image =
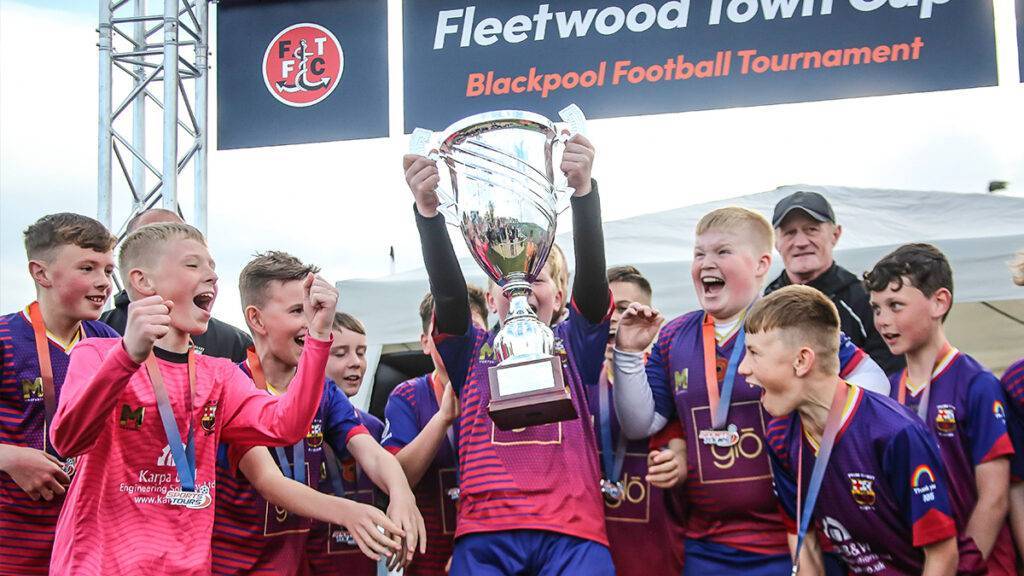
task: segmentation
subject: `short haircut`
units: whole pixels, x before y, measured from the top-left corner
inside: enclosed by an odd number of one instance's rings
[[[802,285],[791,285],[772,293],[756,302],[747,315],[744,324],[745,332],[752,334],[759,334],[778,329],[790,345],[812,348],[816,355],[816,364],[821,372],[838,375],[839,369],[838,355],[840,335],[840,320],[838,310],[831,300],[817,289]]]
[[[752,245],[757,252],[771,254],[774,243],[774,232],[771,225],[765,217],[758,213],[742,207],[724,207],[712,211],[703,216],[697,225],[696,232],[698,236],[712,230],[718,230],[732,232],[744,232],[748,234]]]
[[[150,208],[139,213],[132,217],[128,222],[126,228],[127,232],[130,233],[141,227],[140,222],[144,217],[157,214],[173,218],[172,222],[182,222],[183,220],[178,212],[162,208]]]
[[[951,267],[945,255],[935,246],[925,243],[913,243],[901,246],[878,261],[871,270],[863,275],[863,283],[868,292],[880,292],[895,284],[894,290],[899,291],[906,282],[921,291],[926,297],[930,297],[943,287],[953,294],[953,275]],[[949,314],[948,309],[942,320]]]
[[[119,268],[123,278],[131,269],[153,265],[154,258],[169,241],[177,239],[192,239],[206,246],[205,238],[199,230],[187,224],[181,223],[159,223],[141,227],[126,236],[122,241],[119,254]]]
[[[333,321],[332,329],[337,331],[348,330],[366,336],[366,331],[365,327],[361,321],[353,315],[343,312],[336,312]]]
[[[117,243],[117,238],[99,222],[89,217],[73,213],[58,213],[44,216],[24,230],[24,243],[27,255],[30,260],[44,260],[50,258],[54,250],[65,245],[72,245],[102,253],[110,252]]]
[[[489,312],[486,300],[486,294],[482,289],[472,284],[467,284],[468,298],[468,303],[471,315],[474,311],[486,322],[488,318]],[[421,301],[419,307],[419,313],[423,334],[428,334],[430,329],[430,325],[433,315],[433,309],[434,303],[432,294],[428,292]]]
[[[258,307],[264,305],[266,298],[266,289],[273,282],[279,282],[283,283],[292,281],[303,280],[311,273],[315,274],[319,272],[319,268],[313,265],[306,264],[294,256],[282,251],[270,251],[258,254],[241,270],[239,277],[239,290],[243,309],[251,305]]]
[[[1013,275],[1013,282],[1019,286],[1024,286],[1024,249],[1017,251],[1013,260],[1009,263],[1010,269]]]
[[[649,282],[640,272],[636,267],[629,265],[623,265],[621,266],[613,266],[607,270],[607,278],[609,283],[620,282],[632,284],[636,286],[650,299],[653,295],[651,286]]]

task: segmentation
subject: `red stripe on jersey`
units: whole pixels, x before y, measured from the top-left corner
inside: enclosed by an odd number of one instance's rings
[[[992,447],[986,455],[979,462],[984,463],[1001,457],[1014,455],[1015,452],[1010,439],[1007,433],[1003,433],[993,444]]]
[[[935,508],[930,508],[928,512],[913,524],[913,546],[922,547],[957,536],[955,521],[947,515]]]

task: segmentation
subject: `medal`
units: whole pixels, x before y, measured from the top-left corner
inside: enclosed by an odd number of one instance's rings
[[[602,496],[603,496],[607,504],[614,506],[619,504],[625,499],[625,489],[623,484],[621,481],[615,482],[611,482],[603,478],[600,483]]]
[[[447,495],[450,500],[455,501],[459,500],[461,493],[460,488],[456,487],[455,488],[451,488],[447,490]]]
[[[737,445],[740,437],[737,428],[735,424],[729,424],[725,430],[707,429],[700,431],[698,436],[703,444],[726,448]]]
[[[203,485],[198,491],[184,490],[170,490],[164,495],[168,503],[174,506],[181,506],[190,509],[198,510],[208,507],[212,502],[212,498],[209,493],[209,488]]]

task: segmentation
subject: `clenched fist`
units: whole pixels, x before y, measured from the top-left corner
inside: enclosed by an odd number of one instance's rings
[[[163,299],[160,295],[153,295],[131,302],[128,307],[128,317],[123,342],[126,351],[134,361],[141,364],[150,354],[156,341],[168,333],[170,329],[170,312],[174,305],[172,301]]]
[[[304,294],[303,310],[308,322],[308,330],[310,335],[319,340],[325,341],[330,340],[335,311],[336,311],[339,294],[336,288],[320,277],[310,273],[303,282]]]
[[[581,134],[576,134],[566,144],[560,168],[567,178],[569,186],[574,188],[574,196],[579,197],[587,195],[591,190],[591,172],[595,153],[595,149],[588,139]]]
[[[408,154],[403,157],[403,163],[406,181],[414,196],[417,209],[421,216],[428,218],[436,216],[440,202],[437,195],[436,190],[440,180],[439,172],[435,161],[423,156],[412,154]]]

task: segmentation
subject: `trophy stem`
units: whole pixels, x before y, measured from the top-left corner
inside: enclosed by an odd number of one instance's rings
[[[510,305],[509,312],[505,320],[506,324],[514,320],[526,318],[536,318],[535,314],[531,308],[528,301],[529,296],[532,292],[532,287],[529,282],[522,280],[513,280],[506,283],[503,287],[503,293],[510,301]]]

